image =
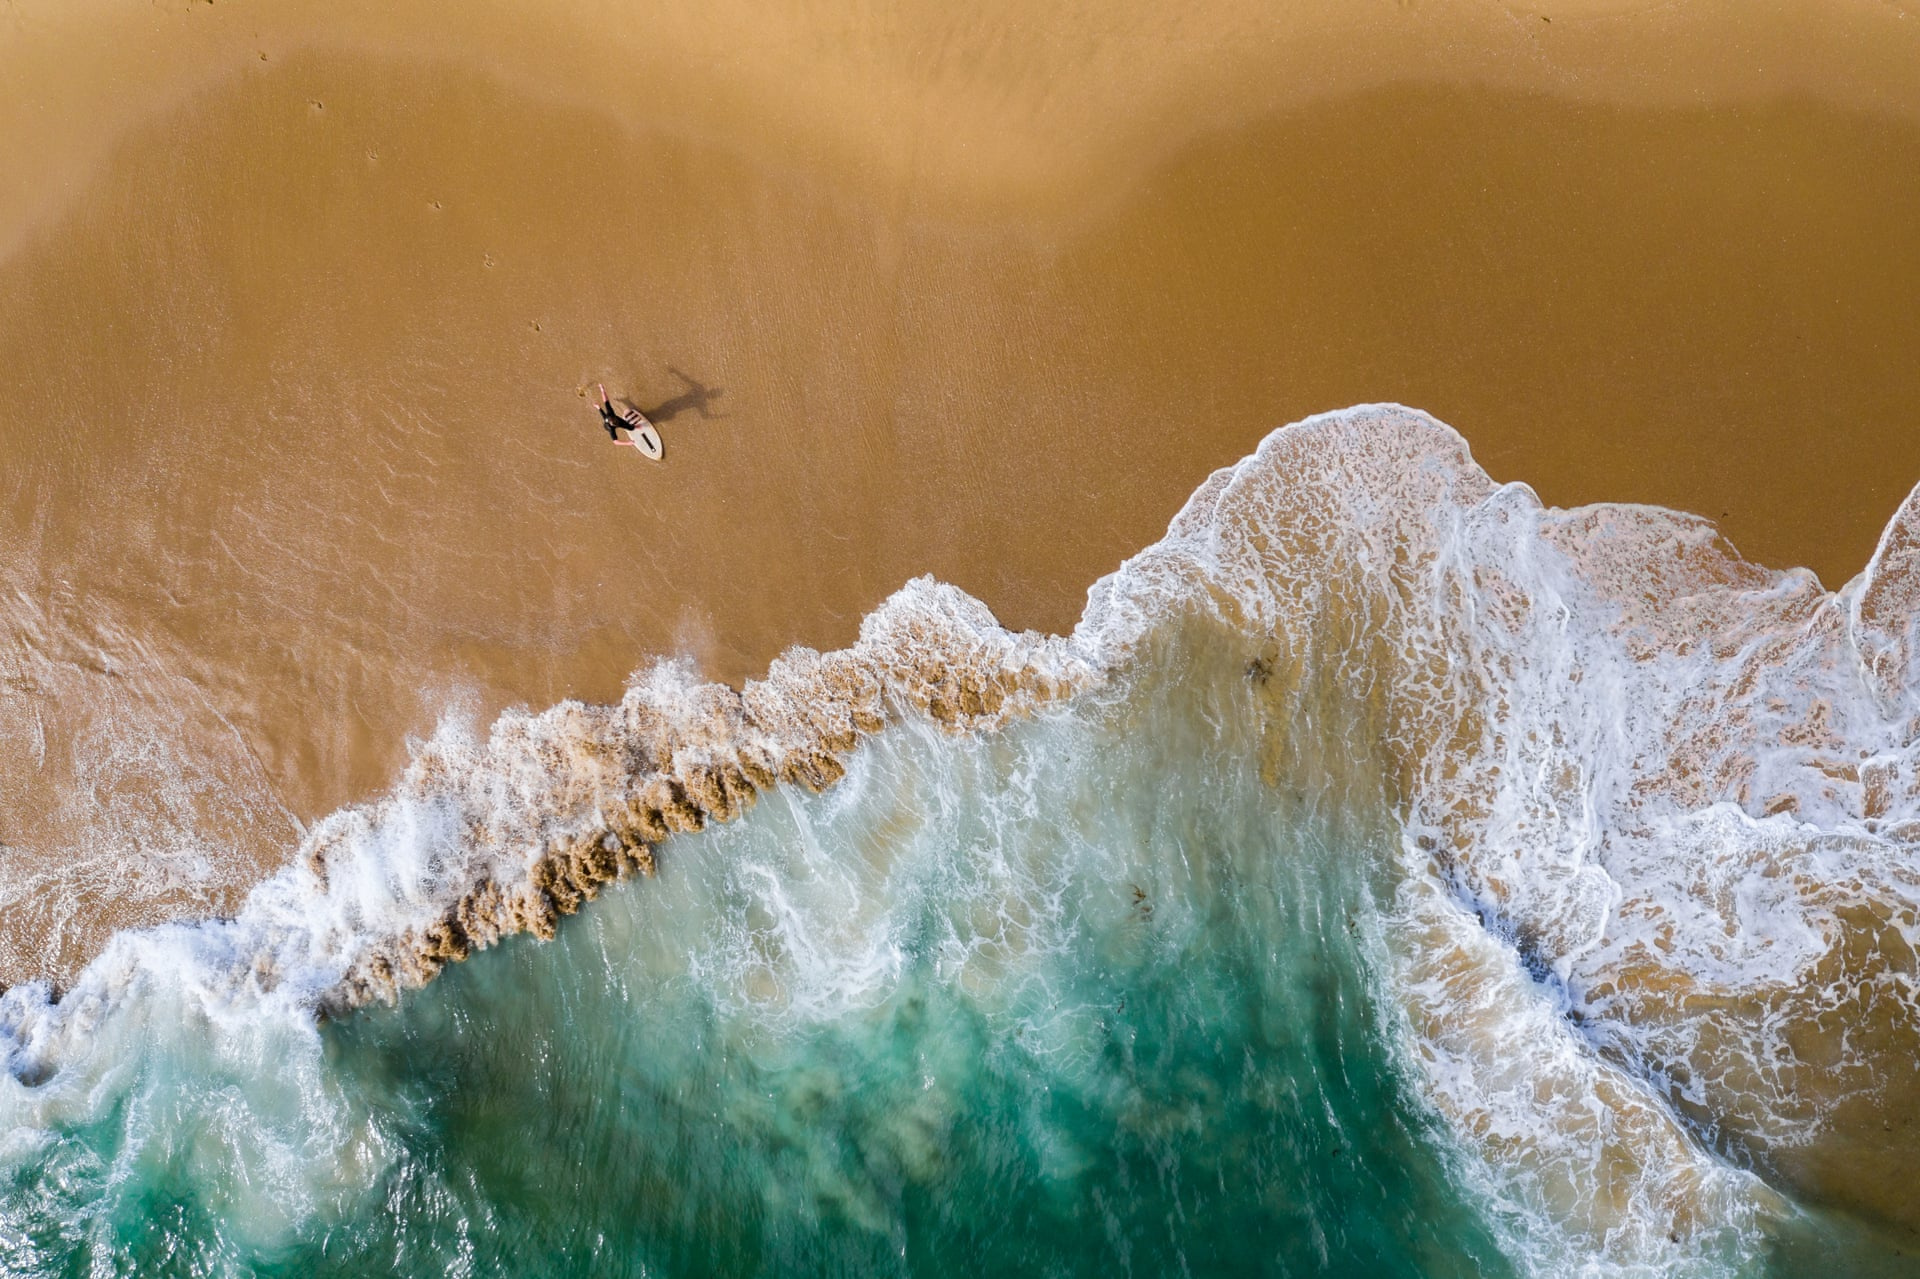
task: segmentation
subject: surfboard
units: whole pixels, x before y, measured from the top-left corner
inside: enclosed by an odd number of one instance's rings
[[[637,452],[651,460],[657,461],[663,458],[663,444],[656,430],[649,424],[632,432],[632,441]]]
[[[637,452],[650,460],[662,460],[664,451],[662,440],[653,425],[635,408],[628,406],[621,410],[621,416],[628,425],[630,440]]]

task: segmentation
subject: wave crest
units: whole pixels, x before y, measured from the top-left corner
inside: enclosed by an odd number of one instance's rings
[[[390,797],[330,816],[232,920],[120,936],[59,1003],[44,988],[11,990],[0,1004],[9,1071],[41,1079],[125,992],[154,979],[186,984],[209,1009],[264,1003],[331,1016],[426,982],[447,963],[521,930],[544,935],[616,877],[650,871],[663,840],[740,814],[769,786],[830,786],[861,741],[907,715],[974,734],[1115,684],[1196,623],[1239,650],[1260,711],[1261,776],[1318,804],[1384,799],[1404,833],[1380,868],[1399,885],[1383,916],[1381,983],[1433,1104],[1494,1169],[1501,1196],[1609,1256],[1653,1262],[1772,1202],[1735,1164],[1756,1166],[1799,1192],[1919,1223],[1920,1146],[1906,1129],[1920,1095],[1909,1065],[1920,1052],[1920,859],[1920,492],[1901,508],[1865,574],[1833,594],[1804,571],[1776,572],[1745,563],[1706,520],[1638,506],[1548,510],[1525,485],[1493,483],[1453,430],[1411,409],[1372,405],[1286,427],[1196,491],[1162,540],[1095,585],[1072,637],[1006,632],[977,601],[927,578],[911,582],[863,622],[859,642],[835,654],[794,649],[737,693],[669,662],[638,675],[620,703],[503,715],[483,740],[450,725],[425,744]]]

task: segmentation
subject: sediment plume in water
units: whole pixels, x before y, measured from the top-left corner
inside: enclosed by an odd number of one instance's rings
[[[1864,574],[1831,594],[1810,575],[1747,565],[1706,520],[1648,507],[1544,508],[1525,485],[1495,485],[1451,429],[1415,411],[1384,405],[1329,415],[1274,432],[1256,454],[1203,484],[1163,538],[1093,588],[1081,625],[1066,638],[1005,632],[975,600],[926,578],[909,584],[865,621],[859,643],[837,654],[795,650],[739,692],[667,663],[638,676],[620,703],[504,716],[482,743],[451,727],[424,746],[390,798],[331,816],[232,920],[122,935],[61,1000],[21,987],[0,1003],[10,1073],[40,1082],[143,981],[183,981],[209,1009],[264,1002],[332,1018],[427,982],[448,963],[523,930],[545,937],[611,880],[652,869],[670,838],[739,816],[770,788],[830,788],[865,741],[912,722],[970,739],[1007,734],[1010,724],[1088,713],[1137,685],[1202,679],[1181,653],[1229,654],[1263,786],[1314,813],[1384,809],[1392,837],[1349,853],[1383,889],[1378,911],[1351,924],[1375,939],[1373,972],[1406,1067],[1520,1217],[1535,1216],[1571,1250],[1645,1261],[1779,1214],[1772,1185],[1895,1223],[1920,1224],[1920,1145],[1912,1136],[1920,1014],[1913,987],[1920,918],[1920,497],[1904,504]],[[1206,703],[1224,724],[1242,712]]]
[[[656,848],[671,835],[734,819],[763,791],[784,783],[817,791],[842,777],[846,755],[905,707],[959,731],[985,729],[1084,685],[1093,672],[1061,639],[1001,631],[982,605],[954,589],[925,580],[910,584],[865,622],[858,644],[831,654],[793,649],[742,691],[700,680],[684,663],[661,663],[637,678],[621,702],[606,707],[567,702],[539,714],[509,713],[480,741],[452,727],[421,747],[394,793],[377,803],[350,808],[317,825],[286,870],[254,892],[237,918],[186,929],[220,938],[219,983],[265,997],[283,993],[321,1016],[337,1016],[428,982],[443,966],[520,932],[551,939],[556,924],[624,875],[654,873]],[[45,1033],[21,1038],[17,1010],[9,1066],[24,1078],[45,1070]],[[61,1006],[94,1001],[100,973],[91,970]],[[112,951],[93,967],[112,971],[128,957]]]
[[[983,730],[1083,685],[1092,669],[1071,656],[1062,640],[1002,632],[982,606],[950,587],[925,580],[912,584],[869,619],[856,646],[830,654],[793,650],[742,691],[701,681],[683,666],[658,665],[612,707],[568,703],[540,715],[504,718],[477,750],[442,739],[420,754],[395,797],[322,828],[302,851],[313,894],[325,898],[332,876],[358,877],[363,833],[428,812],[458,839],[453,875],[432,882],[428,899],[448,902],[440,916],[420,923],[417,910],[399,932],[374,936],[342,952],[341,976],[317,1001],[318,1010],[331,1016],[427,982],[443,965],[522,931],[551,940],[557,921],[597,895],[602,886],[629,873],[653,874],[655,850],[670,835],[737,818],[765,790],[784,783],[818,791],[842,778],[846,754],[908,706],[955,730]]]

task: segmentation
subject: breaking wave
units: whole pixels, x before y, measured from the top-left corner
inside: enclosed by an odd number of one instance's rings
[[[914,1252],[929,1237],[964,1252],[998,1229],[1039,1257],[1047,1231],[1086,1218],[1089,1243],[1059,1252],[1057,1270],[1196,1261],[1286,1270],[1722,1273],[1781,1266],[1825,1204],[1891,1227],[1917,1226],[1920,888],[1920,494],[1902,506],[1865,573],[1841,590],[1745,563],[1704,519],[1640,506],[1547,510],[1523,484],[1495,485],[1451,429],[1411,409],[1370,405],[1288,426],[1195,492],[1164,538],[1095,586],[1072,636],[1009,633],[962,591],[921,578],[883,604],[844,652],[792,651],[738,692],[666,662],[637,675],[620,703],[504,715],[484,737],[451,724],[423,746],[390,797],[330,816],[233,918],[121,934],[66,992],[19,986],[0,997],[0,1253],[20,1272],[56,1272],[80,1254],[131,1265],[164,1245],[212,1270],[358,1263],[410,1239],[423,1270],[485,1266],[514,1228],[484,1157],[424,1129],[401,1079],[466,1035],[542,1045],[531,1061],[613,1035],[600,1082],[638,1109],[592,1123],[681,1146],[623,1158],[681,1183],[685,1211],[542,1254],[609,1274],[686,1261],[735,1204],[754,1204],[753,1249],[714,1269],[961,1269]],[[637,874],[553,947],[513,951],[524,991],[478,971],[366,1013],[516,932],[554,939],[559,918]],[[1072,1205],[1001,1219],[966,1195]],[[129,1181],[188,1206],[160,1225]],[[519,1091],[534,1087],[505,1057],[488,1067]],[[592,1218],[627,1213],[579,1190]]]

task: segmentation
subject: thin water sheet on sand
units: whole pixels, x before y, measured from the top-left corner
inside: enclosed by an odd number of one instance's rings
[[[671,865],[684,840],[796,786],[896,814],[850,845],[790,831],[834,868],[888,864],[958,782],[879,748],[901,736],[992,753],[1024,724],[1098,724],[1096,738],[975,783],[1036,823],[1020,840],[1080,829],[1113,800],[1046,813],[1040,775],[1098,766],[1151,739],[1173,803],[1194,760],[1250,779],[1246,830],[1345,829],[1331,856],[1354,876],[1317,928],[1346,922],[1373,1010],[1370,1036],[1453,1143],[1453,1172],[1522,1266],[1747,1266],[1796,1218],[1781,1194],[1912,1223],[1911,1071],[1920,1017],[1911,987],[1919,877],[1917,498],[1903,506],[1868,570],[1840,591],[1743,562],[1705,520],[1648,507],[1544,508],[1525,486],[1493,484],[1451,430],[1412,410],[1378,406],[1325,416],[1273,433],[1256,454],[1203,484],[1163,539],[1097,585],[1072,636],[1009,633],[955,588],[917,580],[863,622],[861,642],[835,654],[796,650],[740,692],[667,664],[637,678],[621,703],[506,715],[482,741],[452,728],[424,746],[393,795],[320,822],[295,864],[256,890],[234,920],[120,936],[58,1003],[27,987],[4,997],[11,1104],[29,1132],[83,1099],[156,998],[214,1026],[298,1025],[401,993],[517,930],[547,935],[618,877]],[[886,1002],[892,968],[842,951],[861,937],[900,947],[884,874],[868,925],[849,916],[837,942],[786,934],[794,886],[764,877],[742,902],[765,914],[729,963],[749,1004],[788,1007],[802,974],[852,999],[820,1006],[829,1021]],[[1040,950],[1065,962],[1101,934],[1069,894],[1031,885],[1015,892],[1003,922],[974,918],[1005,960],[1006,926],[1037,912],[1066,923]],[[1072,835],[1048,857],[1128,857],[1200,868],[1181,833]],[[977,995],[999,961],[933,971]],[[956,867],[1011,854],[963,841],[941,845]],[[1157,802],[1149,770],[1134,789],[1149,829]],[[1182,909],[1233,898],[1230,874]]]

